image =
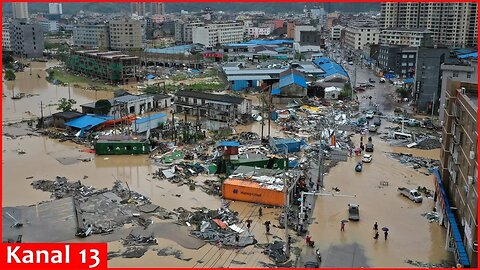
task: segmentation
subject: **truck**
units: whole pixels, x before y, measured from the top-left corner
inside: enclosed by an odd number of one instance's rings
[[[399,193],[404,196],[408,198],[416,203],[420,203],[424,200],[423,199],[421,195],[417,190],[413,189],[409,189],[405,187],[399,187],[398,190]]]

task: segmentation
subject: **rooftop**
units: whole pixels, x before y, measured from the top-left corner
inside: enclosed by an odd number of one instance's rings
[[[198,98],[213,101],[231,103],[237,104],[241,104],[245,99],[246,98],[229,95],[215,94],[201,92],[191,91],[176,91],[175,96]]]

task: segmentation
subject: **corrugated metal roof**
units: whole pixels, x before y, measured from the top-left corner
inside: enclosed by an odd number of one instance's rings
[[[474,52],[474,53],[463,54],[458,56],[459,59],[473,58],[476,59],[478,58],[478,52]]]
[[[188,51],[193,48],[193,45],[178,45],[180,46],[175,46],[161,49],[149,48],[145,49],[145,52],[150,53],[169,54],[182,54]]]
[[[323,70],[326,72],[321,76],[326,77],[333,75],[334,74],[339,74],[344,76],[348,78],[349,77],[347,72],[346,72],[342,66],[334,62],[330,59],[326,57],[321,57],[314,60],[314,63]]]
[[[245,98],[229,95],[214,94],[201,92],[193,91],[176,91],[175,96],[189,97],[196,98],[204,99],[208,101],[213,101],[229,103],[236,104],[241,104],[245,99]]]
[[[227,81],[248,80],[267,80],[272,79],[271,76],[267,75],[249,75],[247,76],[227,76]]]
[[[135,120],[136,124],[141,124],[153,120],[166,117],[167,115],[163,113],[159,113],[157,114],[149,115],[149,116],[139,119],[137,119]]]
[[[113,119],[113,117],[104,116],[90,115],[87,115],[80,117],[66,123],[64,124],[66,125],[75,128],[81,129],[88,130],[105,122],[109,120]]]
[[[236,141],[222,141],[218,143],[217,146],[236,147],[239,147],[240,145],[240,143]]]
[[[289,85],[294,84],[296,84],[300,86],[305,88],[307,87],[305,78],[299,74],[295,73],[296,72],[291,72],[291,73],[281,77],[279,83],[279,87],[282,88]]]

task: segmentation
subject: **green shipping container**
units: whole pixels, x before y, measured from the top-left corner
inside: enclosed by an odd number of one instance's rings
[[[95,143],[94,147],[96,154],[101,155],[129,155],[148,154],[150,151],[148,143],[145,141],[116,141],[100,140]]]

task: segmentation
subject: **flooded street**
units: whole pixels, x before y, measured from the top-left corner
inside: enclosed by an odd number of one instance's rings
[[[323,254],[327,254],[330,246],[335,245],[345,245],[355,243],[363,248],[368,259],[367,264],[373,267],[411,267],[411,265],[405,264],[403,260],[410,259],[438,263],[450,257],[449,253],[444,250],[445,231],[436,223],[430,223],[421,214],[432,211],[434,204],[433,199],[424,198],[423,203],[417,204],[398,194],[397,188],[401,186],[412,188],[419,186],[424,186],[430,189],[434,188],[432,176],[426,176],[406,167],[399,162],[387,156],[385,152],[399,151],[401,149],[390,149],[386,143],[372,137],[375,147],[372,163],[364,164],[362,172],[358,173],[354,171],[354,166],[362,157],[352,157],[346,162],[342,162],[331,170],[325,178],[325,185],[326,191],[330,191],[333,187],[338,187],[341,194],[358,196],[356,198],[328,197],[317,197],[314,213],[316,221],[309,229],[314,241],[318,242]],[[346,224],[345,232],[340,232],[340,221],[348,218],[348,203],[358,204],[360,211],[360,222],[351,221]],[[380,228],[385,227],[390,228],[388,241],[384,240],[382,231],[380,231],[380,239],[374,240],[373,225],[377,221]],[[412,150],[413,155],[435,157],[430,151]],[[360,141],[358,135],[353,138],[354,143]],[[381,181],[388,181],[388,186],[381,185]]]
[[[356,244],[363,249],[369,267],[413,267],[403,262],[407,259],[436,263],[452,258],[444,249],[445,231],[438,223],[430,223],[421,214],[432,211],[434,204],[433,199],[424,198],[423,204],[416,204],[398,194],[397,187],[404,186],[410,188],[421,186],[434,190],[433,177],[418,172],[389,157],[387,153],[409,153],[413,156],[438,159],[441,150],[422,150],[399,147],[391,147],[376,136],[372,136],[375,147],[372,164],[364,164],[362,173],[355,173],[354,166],[362,157],[352,157],[331,169],[324,179],[326,192],[330,192],[334,186],[340,188],[340,194],[357,195],[356,198],[332,197],[318,197],[315,204],[313,222],[308,230],[323,254],[328,254],[331,247]],[[52,180],[57,176],[63,176],[72,181],[80,180],[83,184],[100,188],[111,187],[116,179],[126,182],[131,189],[150,198],[153,203],[170,210],[180,207],[188,209],[195,207],[220,208],[222,201],[217,197],[208,195],[199,188],[192,191],[187,185],[180,186],[164,180],[153,179],[153,174],[160,168],[153,164],[147,155],[133,156],[101,156],[80,151],[87,149],[71,142],[64,142],[40,136],[21,136],[14,138],[3,136],[3,181],[2,200],[3,206],[33,205],[50,199],[50,193],[31,188],[32,181],[40,179]],[[148,251],[140,258],[114,258],[109,261],[109,267],[183,267],[208,268],[233,267],[238,268],[265,267],[265,263],[271,263],[261,249],[252,245],[240,250],[219,248],[208,243],[197,250],[184,248],[167,236],[158,238],[159,245]],[[3,83],[3,124],[41,115],[40,102],[44,104],[44,117],[56,112],[56,106],[46,106],[55,103],[61,98],[68,98],[68,87],[56,86],[45,81],[45,68],[56,65],[49,63],[32,63],[32,76],[28,68],[17,74],[17,80]],[[236,201],[231,203],[230,209],[239,213],[240,220],[252,219],[251,231],[259,243],[271,243],[275,240],[285,239],[285,230],[276,227],[277,219],[281,212],[281,208],[265,208],[262,217],[258,217],[258,205]],[[71,98],[77,100],[76,109],[81,104],[113,96],[112,92],[86,90],[72,87],[70,92]],[[345,232],[340,232],[340,220],[348,218],[348,203],[358,204],[360,209],[360,221],[347,223]],[[372,227],[375,222],[390,229],[389,239],[385,241],[382,233],[379,240],[374,240]],[[251,131],[261,134],[262,122],[234,127],[237,133]],[[182,252],[181,259],[157,254],[159,250],[167,248]],[[272,120],[271,136],[288,137]],[[209,179],[216,179],[216,175],[202,175],[194,179],[198,185]],[[304,239],[295,236],[293,247],[306,249]],[[117,251],[123,247],[120,242],[114,241],[109,244],[109,251]],[[271,221],[274,226],[269,236],[265,234],[264,221]],[[14,92],[34,95],[13,101]],[[359,135],[355,135],[352,140],[358,145],[360,141]],[[268,122],[265,120],[264,135],[268,135]],[[389,185],[380,185],[385,180]],[[25,154],[19,153],[20,148]]]

